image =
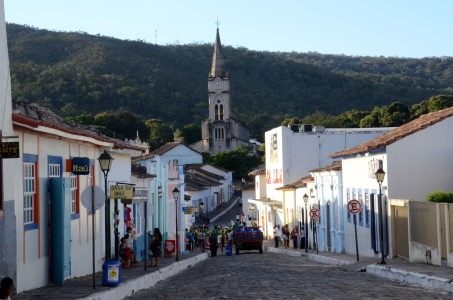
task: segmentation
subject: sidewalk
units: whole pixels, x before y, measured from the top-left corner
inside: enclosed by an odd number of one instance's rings
[[[159,269],[152,267],[148,267],[146,273],[144,270],[144,265],[142,261],[129,269],[122,269],[122,283],[115,287],[110,287],[102,286],[102,272],[96,273],[96,290],[92,290],[92,275],[84,276],[79,278],[69,279],[65,281],[64,286],[58,286],[54,285],[26,291],[13,296],[13,299],[19,299],[23,300],[28,299],[94,299],[98,300],[105,299],[122,299],[130,295],[139,290],[150,288],[160,281],[176,274],[208,258],[208,254],[196,250],[192,253],[185,253],[180,256],[180,261],[176,262],[174,258],[161,258],[159,262]]]
[[[453,268],[444,267],[412,262],[400,258],[386,259],[387,264],[383,265],[377,264],[381,258],[363,257],[359,257],[360,261],[356,262],[356,256],[354,255],[325,252],[320,252],[316,255],[316,251],[310,250],[307,254],[304,249],[295,249],[291,248],[285,249],[283,247],[275,248],[272,240],[264,242],[266,251],[269,252],[293,256],[297,256],[306,257],[313,261],[324,264],[336,265],[350,271],[365,271],[376,276],[392,280],[416,285],[424,288],[441,290],[445,292],[453,293]]]

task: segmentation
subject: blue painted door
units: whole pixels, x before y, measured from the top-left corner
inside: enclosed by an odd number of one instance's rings
[[[51,211],[51,262],[52,282],[58,285],[63,285],[64,279],[70,276],[71,272],[71,263],[70,259],[71,241],[70,219],[71,215],[70,206],[70,179],[68,178],[58,177],[60,178],[50,178],[50,189]]]

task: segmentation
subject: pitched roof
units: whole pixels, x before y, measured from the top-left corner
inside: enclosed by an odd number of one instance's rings
[[[319,172],[335,171],[339,171],[342,169],[342,165],[340,160],[336,161],[335,161],[329,165],[327,165],[327,166],[315,169],[309,171],[310,173]]]
[[[251,183],[248,183],[244,186],[240,189],[245,190],[255,190],[255,183],[253,182],[249,182]]]
[[[93,127],[87,126],[69,122],[62,117],[49,110],[34,103],[29,103],[25,101],[13,101],[13,110],[12,119],[15,124],[20,126],[21,125],[36,128],[40,126],[58,130],[70,134],[92,138],[101,142],[112,143],[116,149],[130,149],[145,152],[145,148],[130,144],[124,141],[112,138],[104,135]]]
[[[364,153],[383,148],[405,137],[428,127],[452,116],[453,116],[453,107],[451,107],[443,110],[423,115],[418,118],[392,130],[384,134],[366,142],[346,150],[334,153],[330,155],[333,158],[342,157],[362,153]]]
[[[151,152],[147,154],[141,156],[135,157],[132,158],[132,161],[136,162],[152,158],[156,156],[160,156],[166,153],[176,147],[183,144],[179,142],[170,142],[165,144]]]
[[[135,164],[131,164],[131,174],[136,177],[139,178],[155,178],[156,176],[155,174],[151,174],[147,173],[146,167]]]
[[[266,173],[266,171],[265,167],[257,169],[256,169],[248,173],[249,176],[253,176],[262,175]]]
[[[225,180],[225,177],[216,174],[203,169],[201,168],[205,165],[201,164],[186,164],[185,166],[184,164],[184,169],[185,173],[186,171],[188,172],[191,170],[201,174],[212,178],[218,180]]]
[[[183,143],[179,142],[169,142],[147,154],[141,156],[133,157],[132,160],[136,162],[136,161],[140,161],[152,158],[156,156],[161,156],[180,145],[186,147],[192,151],[201,155],[203,155],[202,154],[190,147]]]
[[[218,76],[223,78],[227,76],[224,59],[223,56],[222,49],[219,32],[219,29],[217,28],[215,45],[214,48],[213,52],[211,70],[210,69],[209,77],[213,77],[213,78]]]
[[[308,184],[306,183],[313,182],[314,180],[314,178],[310,175],[309,175],[302,178],[297,181],[286,185],[279,188],[276,188],[276,190],[291,190],[296,189],[302,187],[304,187]]]

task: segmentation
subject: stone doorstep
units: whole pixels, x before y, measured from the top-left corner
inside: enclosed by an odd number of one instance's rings
[[[159,282],[179,273],[208,258],[208,253],[203,253],[196,256],[185,259],[178,262],[175,262],[168,266],[159,269],[159,270],[128,281],[120,284],[116,287],[103,291],[95,293],[87,297],[81,298],[79,299],[90,300],[113,300],[117,299],[119,300],[132,295],[137,291],[147,289],[155,285]]]

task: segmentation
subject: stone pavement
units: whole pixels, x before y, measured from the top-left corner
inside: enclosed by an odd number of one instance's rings
[[[52,285],[23,292],[14,296],[13,300],[38,299],[112,299],[122,299],[127,296],[131,295],[136,291],[151,287],[158,282],[187,269],[200,262],[208,257],[207,253],[201,253],[197,250],[192,253],[182,254],[179,262],[175,262],[175,258],[161,258],[159,262],[159,268],[153,267],[148,267],[145,274],[143,263],[139,263],[133,267],[126,269],[122,269],[122,283],[115,287],[110,287],[102,286],[102,272],[96,273],[96,290],[92,290],[92,275],[85,276],[66,280],[63,286]]]
[[[367,273],[335,266],[313,262],[307,257],[297,256],[288,256],[267,252],[260,254],[256,251],[244,251],[239,255],[210,257],[192,268],[178,274],[171,278],[160,282],[152,288],[138,292],[126,299],[204,299],[338,299],[445,299],[452,296],[444,292],[423,289],[417,286],[410,285],[379,278]]]
[[[386,259],[387,264],[383,265],[377,264],[381,258],[359,257],[360,261],[357,263],[355,255],[341,254],[326,252],[320,252],[316,255],[316,251],[309,250],[307,254],[304,249],[294,249],[291,247],[285,250],[283,247],[275,248],[272,241],[265,241],[265,247],[267,251],[292,256],[302,256],[319,263],[339,266],[343,266],[343,269],[348,270],[365,271],[374,275],[391,280],[417,285],[424,288],[435,289],[441,290],[445,292],[453,293],[453,268],[444,267],[412,262],[400,258]]]

